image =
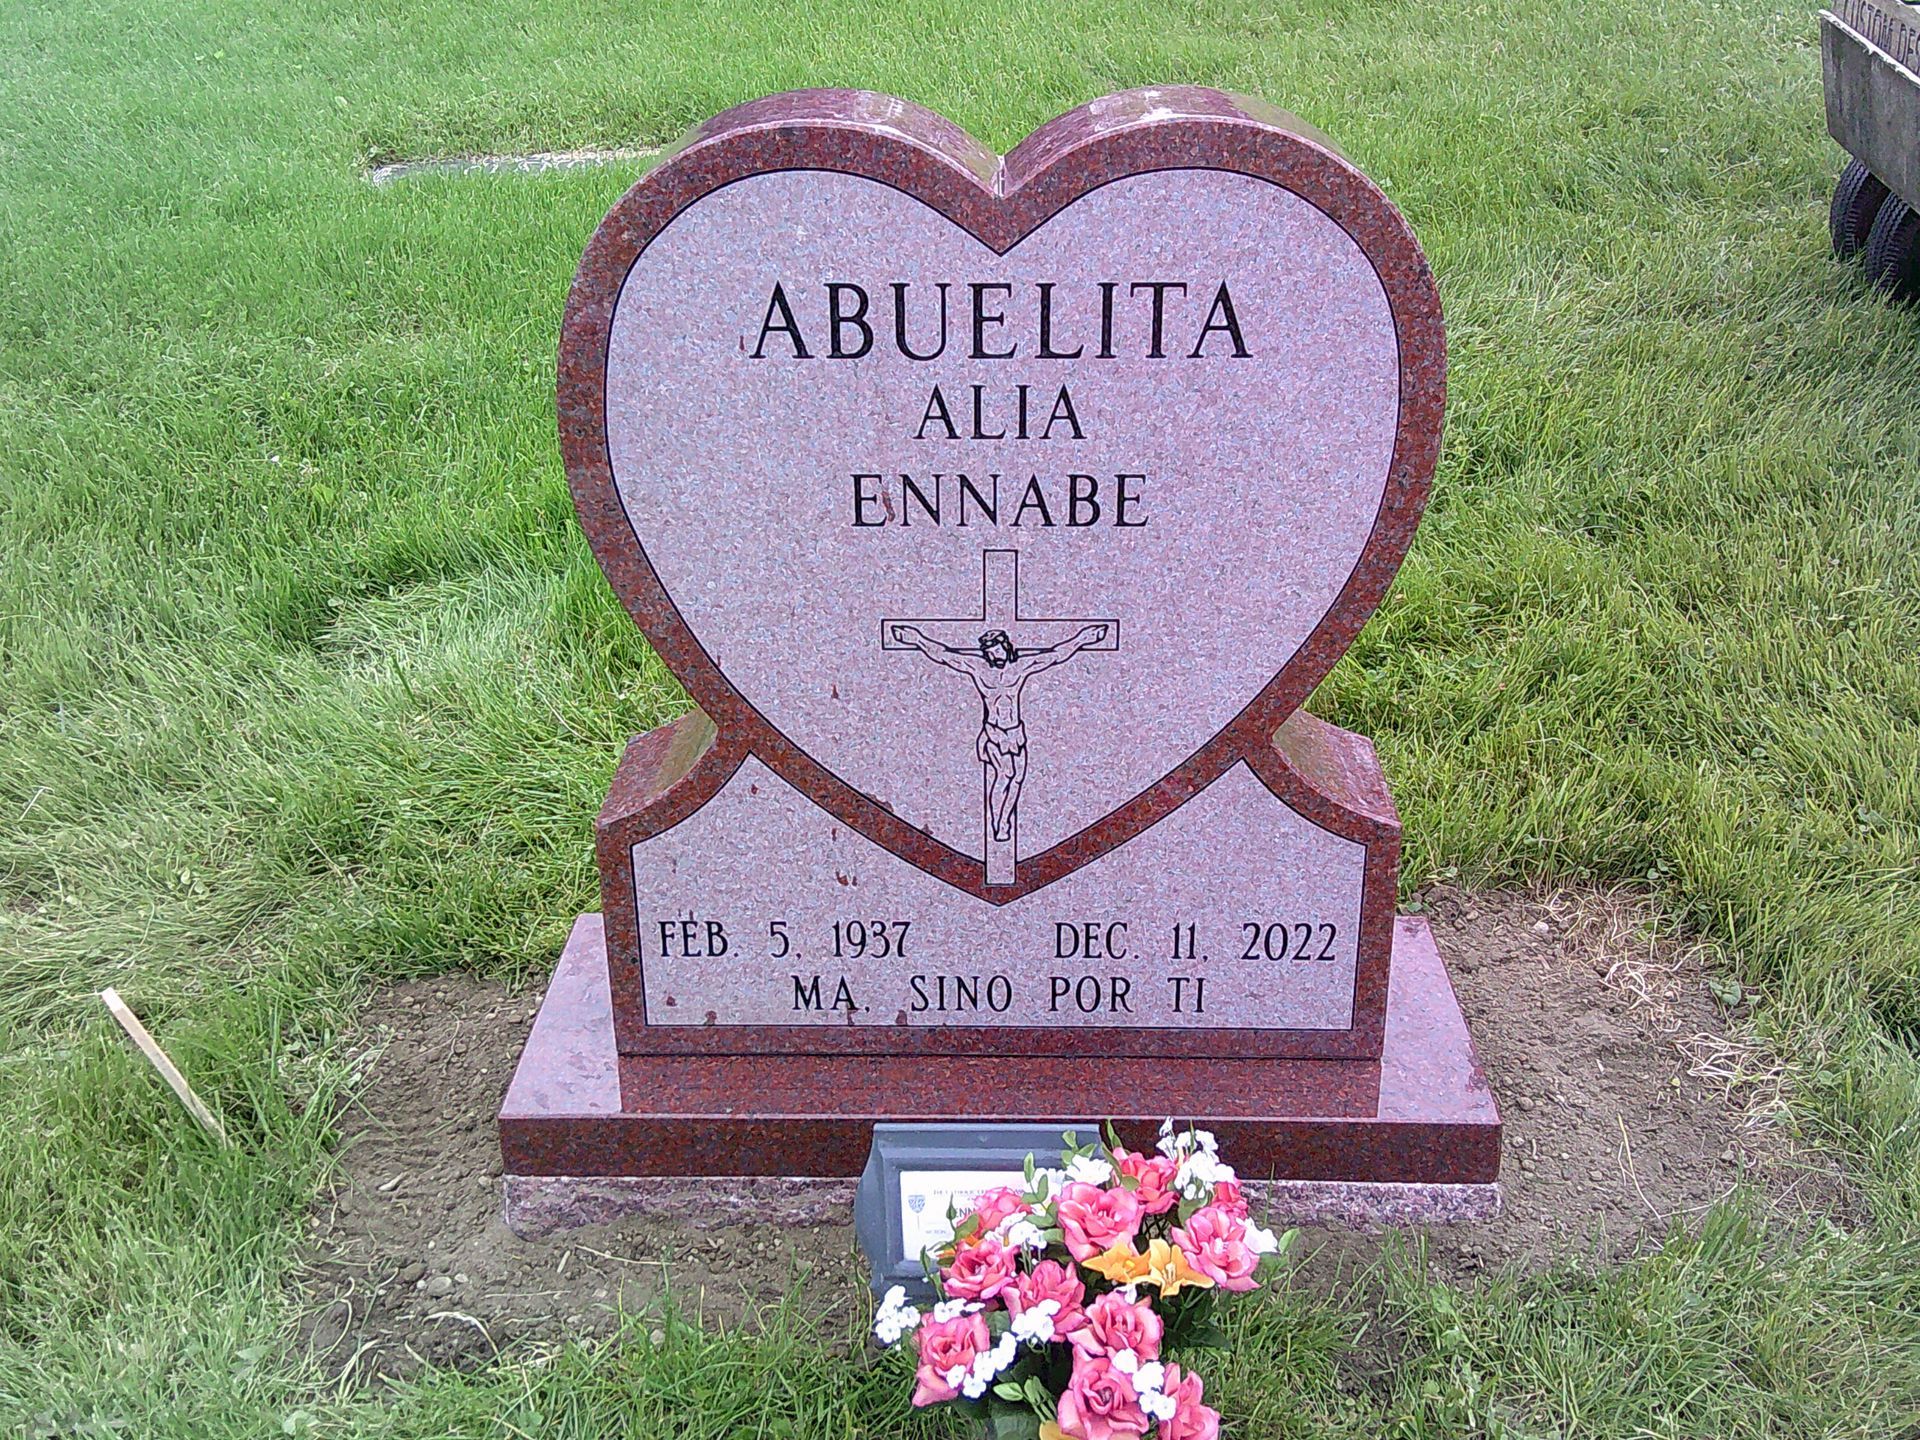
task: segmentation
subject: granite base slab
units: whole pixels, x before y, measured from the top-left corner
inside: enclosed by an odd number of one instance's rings
[[[704,1230],[747,1222],[800,1226],[850,1223],[858,1180],[752,1176],[710,1177],[617,1176],[592,1177],[507,1174],[503,1178],[502,1213],[509,1230],[526,1239],[637,1217],[668,1219]],[[1269,1225],[1315,1225],[1368,1232],[1417,1225],[1464,1223],[1495,1219],[1501,1210],[1502,1192],[1499,1183],[1433,1184],[1279,1180],[1246,1182],[1245,1188],[1252,1209]]]
[[[895,1058],[825,1055],[621,1055],[616,1046],[605,945],[598,915],[577,922],[499,1112],[503,1165],[512,1192],[557,1176],[574,1180],[687,1176],[854,1181],[865,1164],[876,1121],[1071,1122],[1090,1114],[1111,1116],[1127,1144],[1149,1146],[1164,1116],[1196,1120],[1214,1130],[1238,1171],[1248,1180],[1403,1186],[1487,1186],[1498,1178],[1501,1120],[1427,924],[1417,916],[1396,921],[1384,1049],[1379,1061],[965,1056]],[[1330,1213],[1351,1202],[1326,1200]]]

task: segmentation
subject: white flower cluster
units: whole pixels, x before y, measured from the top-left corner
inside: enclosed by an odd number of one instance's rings
[[[946,1323],[962,1315],[976,1313],[985,1308],[981,1302],[953,1298],[936,1303],[932,1310],[932,1318],[939,1323]]]
[[[917,1327],[921,1317],[917,1308],[906,1303],[904,1286],[895,1285],[886,1292],[876,1314],[874,1334],[882,1345],[890,1347],[898,1343],[902,1337]]]
[[[1159,1152],[1179,1162],[1173,1185],[1186,1199],[1195,1200],[1208,1197],[1216,1184],[1236,1179],[1232,1168],[1219,1160],[1217,1142],[1211,1131],[1190,1128],[1184,1131],[1175,1131],[1172,1120],[1163,1123],[1158,1146]]]
[[[1113,1180],[1114,1174],[1113,1168],[1109,1161],[1096,1155],[1074,1156],[1065,1173],[1068,1181],[1105,1186]]]
[[[970,1368],[959,1366],[952,1367],[946,1378],[948,1384],[956,1386],[967,1399],[980,1399],[996,1375],[1012,1364],[1015,1358],[1018,1342],[1010,1330],[1003,1333],[994,1347],[975,1356]]]
[[[1025,1216],[1010,1217],[998,1233],[1004,1244],[1013,1249],[1045,1250],[1047,1242],[1039,1227]]]
[[[1172,1419],[1178,1410],[1178,1403],[1174,1398],[1156,1390],[1139,1394],[1138,1399],[1142,1410],[1152,1419],[1163,1423]]]
[[[1250,1220],[1245,1223],[1246,1236],[1245,1241],[1248,1249],[1258,1257],[1278,1252],[1281,1243],[1271,1229],[1260,1226]]]
[[[1172,1418],[1178,1408],[1177,1401],[1161,1392],[1164,1381],[1164,1366],[1158,1361],[1141,1361],[1133,1350],[1125,1349],[1115,1353],[1111,1358],[1112,1367],[1129,1376],[1141,1409],[1154,1420],[1164,1422]]]
[[[1178,1158],[1192,1151],[1201,1151],[1211,1156],[1217,1154],[1217,1140],[1211,1132],[1190,1127],[1183,1131],[1176,1131],[1173,1119],[1166,1119],[1160,1128],[1157,1148],[1162,1154],[1174,1158]]]
[[[1235,1179],[1235,1173],[1231,1167],[1218,1160],[1212,1152],[1196,1150],[1181,1157],[1175,1176],[1175,1188],[1187,1199],[1200,1199],[1210,1195],[1217,1184]]]
[[[1059,1301],[1045,1300],[1029,1307],[1013,1319],[1008,1333],[1021,1342],[1032,1345],[1045,1345],[1055,1338],[1055,1321],[1060,1308]]]

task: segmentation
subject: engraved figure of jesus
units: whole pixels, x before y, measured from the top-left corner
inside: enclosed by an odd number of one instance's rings
[[[988,818],[994,840],[1004,843],[1012,840],[1014,819],[1027,767],[1027,738],[1021,715],[1021,699],[1027,681],[1035,675],[1064,663],[1086,648],[1103,643],[1110,629],[1106,623],[1088,624],[1059,645],[1017,649],[1005,629],[991,629],[980,635],[975,648],[949,646],[931,638],[915,626],[905,622],[892,624],[889,635],[896,645],[916,649],[936,663],[967,676],[976,687],[982,701],[982,726],[976,747],[978,758],[989,769]]]

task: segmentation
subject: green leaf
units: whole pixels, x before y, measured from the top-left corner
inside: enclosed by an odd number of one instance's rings
[[[1224,1350],[1230,1348],[1230,1340],[1226,1332],[1217,1325],[1209,1321],[1202,1320],[1188,1327],[1183,1336],[1183,1343],[1193,1347]]]
[[[1044,1419],[1054,1419],[1056,1414],[1055,1399],[1038,1377],[1028,1377],[1024,1386],[1026,1396],[1036,1415]]]
[[[1012,1382],[1000,1382],[995,1385],[992,1392],[995,1396],[1010,1401],[1024,1404],[1024,1389],[1020,1384]]]
[[[1214,1329],[1210,1320],[1218,1291],[1213,1289],[1197,1290],[1189,1289],[1181,1292],[1165,1303],[1165,1342],[1170,1348],[1181,1348],[1190,1343],[1205,1343],[1190,1339],[1194,1334]]]
[[[1023,1405],[1017,1407],[990,1400],[989,1405],[990,1422],[986,1433],[990,1440],[1038,1440],[1042,1417]]]
[[[1031,1152],[1025,1157],[1024,1166],[1024,1178],[1027,1186],[1030,1190],[1034,1184],[1036,1173],[1036,1165],[1034,1156]]]

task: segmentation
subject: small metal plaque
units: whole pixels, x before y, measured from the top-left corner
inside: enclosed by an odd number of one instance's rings
[[[1024,1163],[1030,1154],[1041,1166],[1057,1166],[1066,1129],[1088,1137],[1098,1134],[1098,1121],[1073,1125],[875,1124],[873,1145],[855,1197],[856,1239],[871,1266],[871,1286],[876,1297],[897,1283],[917,1302],[933,1298],[920,1259],[922,1250],[950,1238],[949,1205],[963,1214],[981,1192],[1002,1185],[1024,1185]]]

